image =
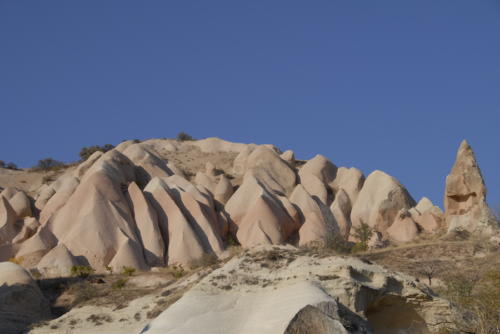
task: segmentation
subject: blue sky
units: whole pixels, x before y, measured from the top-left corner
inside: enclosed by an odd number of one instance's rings
[[[417,199],[425,195],[441,206],[445,177],[451,168],[461,139],[467,138],[475,150],[489,189],[489,203],[500,205],[500,2],[496,0],[471,0],[247,1],[90,1],[26,1],[0,0],[0,159],[26,167],[36,164],[37,160],[48,156],[65,161],[76,160],[81,146],[110,143],[116,144],[125,139],[163,137],[174,137],[181,130],[199,138],[215,136],[234,141],[274,144],[283,149],[293,149],[299,158],[307,159],[319,152],[340,166],[355,166],[367,173],[379,168],[398,178]]]

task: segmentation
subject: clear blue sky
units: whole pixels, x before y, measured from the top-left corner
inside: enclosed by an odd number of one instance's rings
[[[174,137],[181,130],[199,138],[215,136],[234,141],[274,144],[283,149],[293,148],[299,158],[309,158],[320,152],[340,166],[355,166],[367,173],[379,168],[398,178],[417,200],[425,194],[441,206],[445,178],[453,163],[460,140],[467,138],[475,150],[489,189],[489,203],[500,204],[500,0],[461,0],[239,1],[235,0],[219,1],[101,1],[34,1],[0,0],[0,158],[27,168],[46,156],[66,161],[77,160],[80,147],[95,144],[118,143],[124,139],[163,137]]]

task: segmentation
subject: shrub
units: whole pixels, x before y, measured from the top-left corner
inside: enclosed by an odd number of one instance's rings
[[[170,271],[173,277],[176,278],[180,278],[184,276],[186,272],[182,266],[183,265],[173,265],[170,267]]]
[[[333,234],[329,234],[325,240],[324,244],[325,248],[330,249],[338,253],[345,254],[349,253],[351,250],[349,243],[345,240],[340,235],[331,233]]]
[[[357,247],[359,248],[364,248],[364,250],[368,250],[368,242],[372,236],[373,232],[373,229],[367,224],[363,222],[358,226],[354,226],[353,229],[353,235],[358,241],[359,239],[360,246]]]
[[[131,276],[135,273],[136,269],[132,267],[123,266],[122,269],[122,274],[127,276]]]
[[[193,137],[188,134],[184,132],[180,132],[177,136],[176,140],[177,139],[179,141],[193,141],[194,139]]]
[[[34,169],[39,170],[45,170],[56,169],[59,167],[63,167],[65,164],[62,162],[49,157],[50,158],[45,158],[38,161],[38,163],[34,168]]]
[[[114,146],[110,144],[106,144],[102,146],[96,145],[87,147],[83,147],[80,151],[79,154],[81,161],[85,161],[86,160],[94,153],[98,151],[104,152],[104,153],[109,151],[113,149],[115,147]]]
[[[0,168],[5,168],[6,163],[2,160],[0,160]]]
[[[3,162],[3,166],[0,166],[6,169],[17,170],[18,170],[18,168],[16,164],[12,162],[7,163]]]
[[[367,244],[362,242],[359,242],[355,244],[354,245],[351,249],[352,254],[353,253],[356,253],[366,251],[368,250],[368,248]]]
[[[115,289],[120,289],[124,288],[126,284],[128,281],[128,279],[119,279],[112,284],[112,288]]]
[[[113,274],[113,268],[110,266],[105,266],[106,272],[107,270],[109,274]]]
[[[86,278],[93,274],[95,270],[89,266],[73,266],[71,269],[71,275],[77,277],[82,278]]]

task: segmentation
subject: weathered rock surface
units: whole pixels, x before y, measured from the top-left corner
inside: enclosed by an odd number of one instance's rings
[[[415,206],[415,202],[408,192],[396,179],[381,171],[373,171],[367,178],[353,206],[351,214],[351,219],[353,226],[358,226],[362,223],[365,223],[376,230],[384,234],[387,229],[392,225],[398,213],[402,209],[409,209]]]
[[[308,255],[299,254],[291,247],[258,248],[230,261],[221,268],[214,271],[189,291],[178,301],[153,320],[141,333],[147,334],[202,333],[263,333],[373,333],[400,333],[411,327],[415,333],[435,333],[452,323],[454,311],[450,303],[433,295],[425,285],[408,276],[388,271],[382,267],[351,258],[333,257],[311,259]]]
[[[444,202],[446,223],[448,227],[449,232],[456,230],[463,229],[472,232],[483,232],[492,233],[493,218],[490,210],[486,202],[486,197],[487,191],[482,174],[476,160],[475,154],[466,140],[461,143],[457,154],[455,163],[450,173],[446,179],[446,186]]]
[[[387,233],[390,238],[395,241],[402,243],[412,241],[418,234],[418,228],[416,223],[413,219],[411,214],[406,209],[402,209],[397,215],[395,220],[391,226],[387,229]]]
[[[29,324],[42,320],[50,315],[50,310],[48,302],[46,301],[36,283],[28,272],[20,266],[10,262],[0,262],[0,333],[7,334],[15,334],[22,333]]]

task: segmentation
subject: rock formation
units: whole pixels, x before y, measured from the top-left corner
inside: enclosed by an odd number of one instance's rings
[[[454,310],[449,302],[433,295],[426,286],[407,276],[391,272],[377,265],[365,263],[357,259],[336,257],[317,258],[312,262],[310,257],[297,254],[292,247],[259,248],[233,259],[221,268],[214,271],[143,329],[142,334],[221,332],[230,334],[261,333],[373,333],[402,333],[410,327],[417,333],[437,333],[452,325]]]
[[[461,229],[471,232],[491,232],[493,223],[493,218],[486,201],[487,190],[479,167],[474,153],[468,142],[464,140],[461,144],[457,154],[455,163],[450,173],[446,179],[446,186],[444,202],[446,223],[449,232]]]

